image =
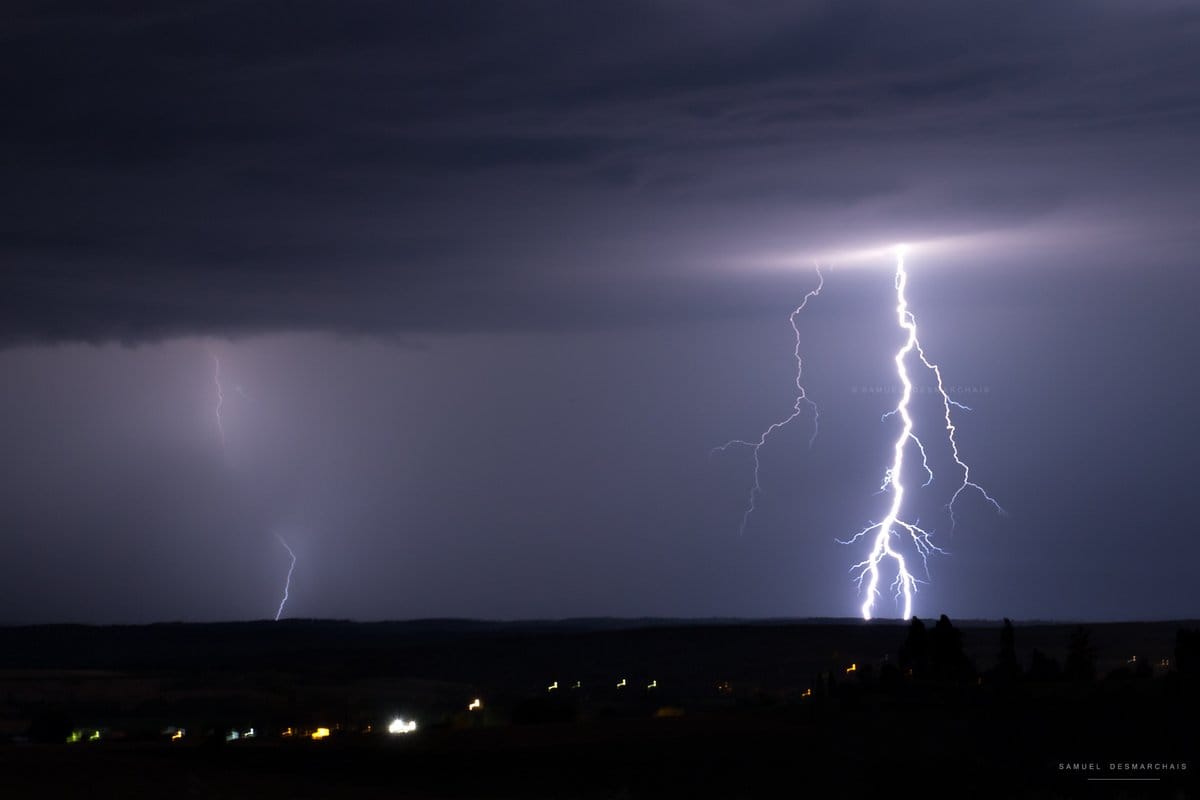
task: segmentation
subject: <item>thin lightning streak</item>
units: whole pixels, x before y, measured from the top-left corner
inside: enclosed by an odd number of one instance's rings
[[[291,561],[287,575],[282,598],[274,618],[275,622],[279,620],[289,597],[290,583],[296,563],[296,557],[294,552],[280,534],[275,535],[289,554]]]
[[[950,408],[954,406],[968,410],[966,406],[950,399],[944,385],[939,367],[927,358],[918,338],[915,317],[909,310],[905,291],[908,279],[902,251],[897,255],[896,277],[897,317],[899,325],[908,335],[894,359],[903,390],[897,407],[885,414],[883,419],[898,413],[902,421],[902,429],[893,446],[892,465],[886,470],[881,490],[892,490],[892,502],[887,516],[879,523],[872,522],[844,543],[850,544],[873,533],[872,548],[867,558],[851,567],[861,591],[863,580],[867,581],[866,596],[861,608],[863,619],[871,620],[875,602],[879,594],[880,566],[884,560],[891,559],[895,563],[896,577],[891,585],[897,596],[903,598],[903,617],[908,620],[912,614],[912,599],[919,581],[909,570],[903,555],[893,548],[893,531],[899,529],[908,534],[928,573],[928,557],[932,552],[945,553],[931,541],[931,532],[900,518],[905,491],[901,481],[905,448],[910,440],[918,446],[928,478],[925,485],[933,481],[924,446],[913,430],[914,424],[909,409],[913,388],[905,361],[915,349],[924,366],[934,373],[943,403],[945,427],[955,462],[963,470],[963,480],[947,506],[953,523],[953,504],[967,487],[977,489],[1002,514],[1004,509],[979,485],[970,480],[969,466],[960,459]]]
[[[916,347],[922,363],[934,373],[943,404],[945,427],[954,460],[963,473],[963,479],[946,506],[950,518],[952,531],[956,525],[956,518],[954,512],[954,504],[966,489],[971,488],[977,491],[1001,514],[1006,513],[996,500],[981,486],[970,479],[970,467],[961,459],[956,438],[956,428],[952,420],[951,405],[970,412],[970,407],[950,399],[944,386],[939,366],[928,359],[918,340]]]
[[[219,358],[215,352],[210,351],[210,355],[213,362],[213,379],[216,397],[216,403],[214,409],[214,415],[219,436],[223,451],[226,445],[226,440],[221,413],[224,400],[224,394],[221,381],[220,364]]]
[[[739,535],[744,535],[749,520],[756,508],[756,500],[762,489],[760,481],[760,451],[771,434],[787,425],[803,413],[805,404],[811,409],[813,416],[813,430],[809,442],[810,449],[819,431],[819,409],[815,402],[808,397],[802,382],[803,363],[801,353],[801,336],[797,323],[797,318],[810,299],[819,295],[823,285],[823,276],[818,263],[815,267],[818,283],[816,287],[805,295],[802,301],[790,314],[789,319],[795,338],[794,356],[796,363],[795,385],[797,392],[791,414],[785,418],[772,424],[761,433],[758,441],[739,440],[735,439],[715,448],[712,452],[723,452],[734,446],[745,446],[751,449],[753,456],[753,483],[739,529]]]
[[[222,448],[224,450],[226,446],[226,437],[221,414],[225,398],[221,375],[221,365],[220,360],[216,353],[210,349],[209,353],[213,363],[213,380],[215,391],[216,401],[213,412]],[[279,620],[289,598],[290,584],[296,563],[296,554],[280,534],[276,534],[276,537],[287,551],[291,560],[287,574],[282,598],[274,618],[275,622]],[[233,389],[244,398],[249,399],[248,395],[240,385],[234,384]]]

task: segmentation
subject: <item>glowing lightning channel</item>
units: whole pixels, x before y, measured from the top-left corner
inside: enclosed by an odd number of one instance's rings
[[[280,619],[289,596],[290,583],[296,563],[296,555],[280,534],[275,535],[289,554],[291,561],[286,579],[282,598],[274,618],[275,622]]]
[[[715,448],[712,452],[723,452],[734,446],[743,446],[751,449],[753,456],[753,483],[739,529],[739,535],[744,535],[750,517],[756,509],[756,500],[762,489],[760,481],[760,451],[771,434],[787,425],[803,413],[805,404],[811,409],[813,416],[813,430],[809,442],[810,449],[819,431],[819,410],[817,404],[809,397],[802,383],[803,363],[801,353],[801,336],[797,323],[797,318],[810,299],[818,295],[823,287],[823,276],[819,265],[814,265],[818,281],[817,286],[806,294],[801,302],[790,314],[789,319],[795,338],[794,356],[796,364],[795,385],[797,392],[794,402],[792,413],[783,419],[772,424],[763,431],[757,441],[735,439]]]
[[[945,428],[954,461],[962,471],[963,476],[962,481],[946,505],[953,530],[957,524],[954,512],[954,505],[963,492],[969,488],[978,491],[1001,515],[1005,514],[1004,510],[994,498],[980,485],[970,480],[970,466],[961,459],[956,438],[956,428],[952,421],[951,406],[971,412],[970,407],[952,400],[945,388],[939,366],[935,363],[929,361],[918,340],[916,344],[918,354],[922,362],[935,376],[939,393],[943,402]],[[899,269],[903,269],[902,259]],[[926,455],[922,447],[922,456]],[[930,481],[932,481],[932,472],[930,472]]]
[[[904,603],[903,619],[909,619],[912,614],[912,598],[920,581],[911,573],[902,554],[893,548],[893,533],[897,528],[907,534],[928,570],[928,555],[934,552],[945,553],[931,541],[931,534],[915,523],[900,518],[905,491],[902,481],[905,448],[911,440],[921,453],[923,466],[928,476],[925,486],[933,480],[923,444],[914,432],[914,424],[908,408],[914,390],[906,366],[906,360],[915,349],[924,366],[935,375],[944,410],[945,428],[954,459],[963,472],[963,479],[947,506],[953,523],[953,505],[967,488],[974,488],[1002,514],[1004,510],[981,486],[970,479],[969,466],[960,459],[951,412],[952,406],[970,410],[966,406],[951,400],[943,384],[940,368],[928,359],[918,339],[915,317],[909,310],[905,291],[908,278],[902,248],[898,251],[896,271],[897,315],[899,325],[908,335],[894,359],[903,390],[897,407],[883,416],[899,415],[902,421],[902,429],[893,446],[893,461],[885,473],[880,491],[891,489],[892,500],[887,516],[880,523],[871,523],[844,543],[850,544],[873,533],[872,548],[867,558],[852,567],[861,592],[863,581],[867,581],[866,596],[861,608],[863,618],[870,621],[879,590],[880,566],[888,558],[895,563],[896,575],[892,587]]]
[[[221,378],[221,361],[215,352],[210,349],[209,353],[213,363],[213,380],[216,401],[213,412],[223,452],[226,447],[226,437],[221,414],[225,398],[224,390]],[[283,591],[283,595],[274,618],[275,622],[279,620],[289,597],[290,584],[296,563],[296,556],[294,552],[281,535],[276,533],[276,537],[287,551],[291,560]],[[236,384],[232,388],[245,399],[250,397],[240,385]]]
[[[210,351],[210,355],[213,362],[213,380],[215,389],[216,401],[214,409],[214,415],[219,436],[223,451],[226,446],[226,440],[221,413],[224,401],[224,394],[221,379],[221,367],[219,358],[214,351]]]

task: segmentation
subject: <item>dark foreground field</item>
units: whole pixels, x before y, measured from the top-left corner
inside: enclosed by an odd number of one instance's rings
[[[1015,626],[1009,646],[995,624],[928,625],[916,634],[898,623],[693,623],[601,620],[546,624],[497,624],[444,621],[374,624],[307,622],[97,628],[65,626],[0,629],[0,797],[774,797],[827,796],[835,785],[839,796],[1076,797],[1191,797],[1200,725],[1193,623]],[[385,730],[395,716],[419,721],[417,732],[396,737]],[[331,729],[327,740],[304,738],[319,726]],[[177,742],[162,735],[175,727],[187,730]],[[225,739],[253,728],[254,738]]]

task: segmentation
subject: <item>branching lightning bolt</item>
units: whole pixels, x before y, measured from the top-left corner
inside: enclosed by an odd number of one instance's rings
[[[809,397],[802,383],[803,362],[801,354],[801,336],[796,319],[806,306],[810,299],[818,295],[823,287],[823,277],[819,265],[815,265],[818,282],[816,287],[805,295],[802,301],[790,314],[789,319],[795,338],[794,356],[796,364],[795,385],[797,392],[791,414],[767,427],[760,435],[757,441],[735,439],[715,448],[713,452],[723,452],[734,446],[743,446],[751,449],[753,457],[753,483],[739,529],[739,535],[744,535],[749,520],[756,508],[757,497],[762,491],[760,480],[760,451],[771,434],[786,426],[803,413],[805,405],[811,409],[813,417],[813,429],[809,441],[810,448],[819,431],[819,409],[816,403]]]
[[[926,486],[933,480],[924,445],[914,432],[914,425],[909,408],[913,387],[905,362],[915,349],[922,364],[934,374],[943,404],[946,433],[955,462],[962,471],[963,477],[947,506],[953,524],[955,503],[967,488],[976,490],[1002,514],[1004,510],[981,486],[971,480],[969,467],[960,457],[950,407],[969,408],[950,399],[944,385],[939,367],[928,359],[919,341],[915,318],[909,309],[905,291],[908,279],[902,251],[897,256],[895,285],[897,298],[896,312],[899,325],[907,334],[903,345],[894,357],[898,377],[904,387],[897,407],[885,414],[883,418],[898,414],[902,421],[902,429],[893,446],[893,461],[884,476],[880,491],[891,490],[892,499],[887,516],[881,522],[869,524],[844,543],[849,544],[874,534],[869,557],[851,567],[861,592],[864,580],[867,584],[861,612],[864,619],[871,620],[879,589],[882,563],[890,558],[897,572],[892,586],[898,598],[903,598],[903,617],[908,620],[912,614],[912,604],[919,580],[912,574],[904,557],[893,545],[893,535],[901,539],[906,534],[921,557],[928,575],[928,557],[932,552],[945,553],[932,542],[931,532],[901,518],[905,490],[902,481],[905,450],[910,441],[918,447],[927,476]]]
[[[284,587],[282,598],[274,618],[275,622],[279,620],[289,597],[290,583],[296,563],[296,555],[280,534],[275,535],[289,554],[291,560]]]
[[[953,458],[963,475],[962,481],[946,505],[950,518],[952,531],[956,525],[956,518],[954,512],[954,505],[963,492],[968,489],[974,489],[994,507],[998,513],[1005,514],[1004,510],[994,498],[980,485],[970,479],[970,466],[961,459],[956,438],[956,428],[952,419],[951,406],[970,411],[970,407],[951,399],[944,386],[940,368],[928,359],[918,340],[916,346],[921,361],[934,374],[943,404],[945,427]],[[897,270],[903,271],[902,256]],[[930,481],[932,481],[932,472],[930,472]],[[924,458],[924,451],[922,447],[922,455]]]

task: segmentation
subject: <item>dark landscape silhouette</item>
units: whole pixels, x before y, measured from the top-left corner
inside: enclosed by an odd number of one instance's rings
[[[849,796],[889,791],[899,781],[966,796],[1073,796],[1119,785],[1124,796],[1173,796],[1190,790],[1200,683],[1200,626],[1192,622],[1088,624],[953,622],[945,618],[899,622],[602,619],[506,623],[454,620],[372,623],[316,621],[128,626],[35,626],[0,629],[0,673],[3,775],[17,796],[37,796],[51,774],[55,795],[63,791],[126,797],[161,796],[164,784],[197,796],[534,797],[779,796],[780,785],[801,794],[825,779],[846,782]],[[387,732],[394,718],[417,723],[411,736]]]

